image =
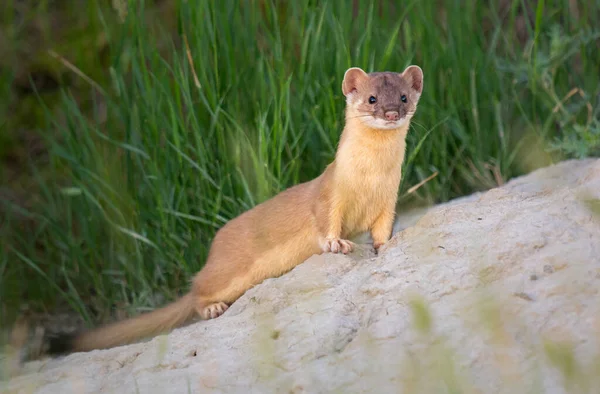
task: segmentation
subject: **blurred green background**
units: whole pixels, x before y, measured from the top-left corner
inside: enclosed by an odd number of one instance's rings
[[[28,1],[4,0],[0,8],[0,320],[7,325],[23,311],[43,319],[63,311],[89,326],[153,309],[187,291],[190,277],[202,267],[213,233],[228,220],[287,187],[317,176],[333,157],[343,123],[342,75],[348,67],[359,66],[368,71],[399,71],[415,63],[425,71],[424,93],[412,125],[398,207],[402,208],[435,203],[500,185],[513,177],[560,160],[600,155],[600,27],[600,1],[546,1],[506,0],[486,2],[471,0],[404,1],[312,0],[288,1],[248,0],[232,1]],[[434,176],[414,193],[406,193],[411,187]]]

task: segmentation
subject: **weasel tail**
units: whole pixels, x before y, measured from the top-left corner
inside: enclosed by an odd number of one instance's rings
[[[135,342],[142,338],[154,336],[169,331],[186,323],[196,316],[192,294],[187,294],[166,306],[151,312],[126,320],[107,325],[90,331],[75,335],[63,336],[50,339],[48,353],[52,355],[74,352],[83,352],[98,349],[103,349]]]

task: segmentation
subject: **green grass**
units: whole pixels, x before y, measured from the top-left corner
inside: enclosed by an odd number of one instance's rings
[[[439,174],[401,203],[435,203],[495,186],[515,176],[563,158],[600,154],[599,99],[600,30],[593,19],[600,11],[598,2],[540,1],[527,18],[522,1],[507,1],[502,11],[477,1],[309,1],[285,2],[259,1],[175,1],[170,15],[133,1],[122,24],[118,12],[90,1],[85,15],[108,44],[107,64],[80,59],[66,49],[53,48],[61,58],[46,60],[77,84],[78,89],[64,89],[51,99],[41,98],[35,109],[44,113],[44,123],[36,127],[49,149],[48,162],[25,169],[36,182],[35,205],[25,208],[4,198],[5,221],[0,222],[0,309],[4,321],[11,321],[24,302],[36,311],[51,313],[64,304],[92,325],[114,318],[115,309],[133,315],[161,305],[187,290],[191,276],[202,267],[214,232],[225,222],[285,188],[317,176],[332,159],[343,124],[342,76],[347,67],[358,66],[368,71],[399,70],[416,63],[425,71],[424,91],[410,134],[401,193],[434,173]],[[93,85],[65,67],[65,59],[93,81]],[[186,57],[186,36],[193,62]],[[575,2],[579,15],[568,7]]]

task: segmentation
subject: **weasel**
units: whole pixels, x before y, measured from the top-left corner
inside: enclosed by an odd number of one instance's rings
[[[420,67],[413,65],[401,72],[374,72],[369,74],[357,67],[350,68],[345,72],[342,84],[342,92],[346,98],[345,123],[334,159],[317,178],[294,186],[234,218],[217,231],[211,245],[205,266],[193,277],[191,288],[187,294],[170,304],[157,310],[82,333],[50,339],[48,353],[52,355],[106,348],[126,344],[170,330],[182,325],[197,316],[204,320],[220,317],[229,306],[249,289],[266,279],[283,275],[316,253],[350,253],[355,246],[349,239],[368,230],[371,234],[374,248],[378,250],[391,236],[397,198],[405,152],[405,139],[423,89],[423,73]]]

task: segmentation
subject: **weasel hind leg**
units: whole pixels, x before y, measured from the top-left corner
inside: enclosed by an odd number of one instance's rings
[[[228,305],[223,302],[215,302],[217,303],[206,304],[202,304],[198,305],[197,310],[198,313],[202,319],[207,320],[216,318],[220,316],[228,309]]]
[[[252,287],[250,281],[238,281],[221,273],[216,275],[208,270],[199,273],[194,282],[193,291],[195,299],[194,304],[194,308],[201,319],[206,320],[217,318],[223,314],[229,307],[234,302],[248,289]]]

